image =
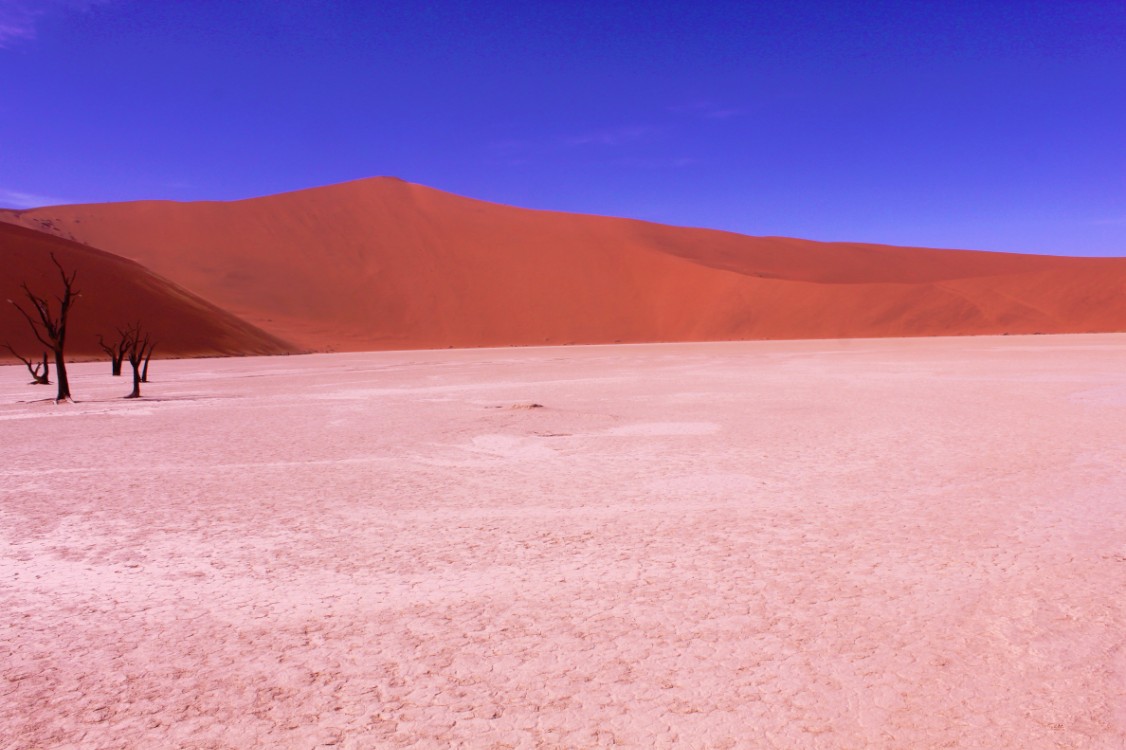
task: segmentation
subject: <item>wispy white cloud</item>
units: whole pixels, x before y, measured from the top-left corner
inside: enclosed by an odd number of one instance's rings
[[[0,48],[4,48],[14,42],[23,39],[29,39],[34,37],[34,29],[32,25],[28,24],[21,24],[10,19],[4,19],[0,18]]]
[[[37,15],[27,2],[18,2],[14,0],[0,0],[0,47],[5,47],[16,41],[34,38],[35,34],[35,19]]]
[[[106,4],[115,0],[0,0],[0,48],[11,47],[15,42],[33,40],[36,36],[36,27],[39,20],[47,14],[59,12],[85,12],[98,5]]]
[[[0,188],[0,206],[20,209],[51,205],[58,205],[67,203],[67,201],[53,197]]]

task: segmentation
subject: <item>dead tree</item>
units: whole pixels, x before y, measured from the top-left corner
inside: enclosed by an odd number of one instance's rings
[[[16,301],[8,300],[27,321],[38,341],[54,353],[57,388],[56,402],[70,400],[71,396],[65,361],[65,348],[68,318],[72,304],[81,293],[73,287],[77,271],[67,273],[52,252],[51,260],[57,269],[63,286],[62,295],[54,295],[58,305],[57,311],[52,310],[52,305],[48,298],[33,293],[25,281],[21,286],[34,311],[34,316]]]
[[[143,365],[141,373],[141,382],[148,383],[148,375],[149,363],[156,345],[156,341],[151,341],[147,347],[143,354]]]
[[[115,344],[107,344],[100,333],[98,339],[99,346],[111,357],[111,368],[113,376],[121,376],[123,363],[127,349],[127,342],[124,333],[118,328],[119,337]]]
[[[14,356],[24,364],[33,378],[32,384],[41,385],[50,385],[50,372],[47,352],[42,353],[42,363],[37,363],[20,355],[10,344],[5,344],[5,348]]]
[[[132,369],[133,377],[133,387],[132,392],[124,398],[137,398],[141,396],[140,388],[141,382],[147,382],[147,373],[149,360],[157,342],[151,340],[150,334],[144,331],[140,323],[138,323],[121,331],[122,337],[127,342],[126,355]]]

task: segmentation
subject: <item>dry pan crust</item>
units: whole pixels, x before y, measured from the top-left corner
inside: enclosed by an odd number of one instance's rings
[[[723,344],[395,353],[166,362],[141,401],[125,402],[98,364],[74,365],[75,390],[87,400],[63,406],[32,401],[34,388],[0,368],[0,643],[0,746],[7,748],[485,747],[786,748],[1122,748],[1126,739],[1126,599],[1121,595],[1126,574],[1126,335]]]

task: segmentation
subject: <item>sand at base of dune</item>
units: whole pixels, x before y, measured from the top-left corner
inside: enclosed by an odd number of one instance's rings
[[[55,405],[15,367],[0,373],[0,748],[626,747],[647,748],[1123,748],[1126,736],[1126,335],[735,343],[317,355],[282,358],[159,362],[141,401],[120,400],[129,387],[99,363],[73,367],[74,404]]]

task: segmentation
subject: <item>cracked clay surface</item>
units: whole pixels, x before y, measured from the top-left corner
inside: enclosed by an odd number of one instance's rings
[[[413,352],[154,362],[144,400],[123,401],[128,386],[102,363],[73,365],[74,404],[55,406],[13,366],[0,373],[0,749],[203,748],[1125,748],[1126,724],[1126,335],[914,340],[784,342]]]

